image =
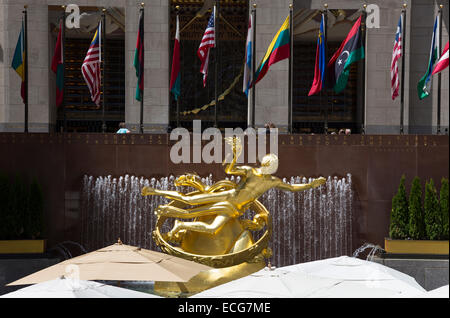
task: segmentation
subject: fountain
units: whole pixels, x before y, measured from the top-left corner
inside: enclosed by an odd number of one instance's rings
[[[272,214],[272,238],[268,244],[273,253],[271,263],[279,267],[310,261],[345,255],[352,255],[352,185],[351,175],[347,174],[346,178],[328,177],[326,182],[322,187],[299,192],[287,192],[270,188],[259,200]],[[81,243],[89,252],[113,243],[119,237],[128,244],[154,250],[159,249],[151,237],[156,224],[156,217],[152,212],[160,205],[169,203],[169,199],[159,196],[141,196],[142,187],[149,186],[156,189],[189,192],[194,189],[173,186],[174,176],[148,179],[131,175],[117,176],[89,176],[85,175],[83,179],[81,201],[82,226],[81,231]],[[310,183],[312,179],[297,176],[283,179],[288,184]],[[210,185],[214,183],[213,175],[201,178],[205,184]],[[239,182],[241,178],[230,176],[229,181]],[[164,224],[164,231],[170,230],[170,224]],[[248,211],[248,219],[253,217],[252,211]],[[255,240],[259,238],[260,233],[255,233]]]

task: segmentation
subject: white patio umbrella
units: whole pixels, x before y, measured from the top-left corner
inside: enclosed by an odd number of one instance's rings
[[[26,287],[4,295],[0,296],[4,298],[160,298],[160,297],[152,294],[139,292],[123,288],[107,285],[92,281],[70,279],[62,277],[54,280],[47,281]]]
[[[342,280],[342,284],[327,292],[316,293],[315,297],[345,297],[349,295],[348,297],[402,297],[427,291],[421,287],[413,277],[381,264],[352,257],[344,256],[333,258],[299,264],[283,267],[286,271],[305,273],[317,277],[330,278]],[[345,286],[346,293],[342,294],[340,293]],[[366,293],[361,293],[363,288]],[[337,291],[334,294],[333,290]]]
[[[197,294],[191,297],[220,297],[229,298],[238,297],[242,298],[251,297],[297,297],[320,298],[365,298],[398,297],[415,294],[425,291],[412,277],[377,263],[365,261],[344,256],[344,257],[335,258],[283,267],[272,270],[265,269],[240,279],[210,289]]]
[[[416,295],[412,295],[411,298],[449,298],[449,286],[447,283],[447,285],[431,290],[430,291],[417,293]]]
[[[326,278],[322,278],[296,272],[290,272],[279,269],[271,270],[266,268],[257,272],[244,277],[204,291],[194,295],[190,298],[278,298],[307,297],[311,292],[332,287],[340,282],[339,280]]]

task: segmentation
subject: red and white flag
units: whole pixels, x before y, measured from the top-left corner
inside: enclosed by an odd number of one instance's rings
[[[449,50],[448,52],[449,46],[449,42],[447,42],[447,43],[440,58],[437,62],[433,71],[432,74],[433,75],[440,72],[449,66]]]
[[[83,76],[86,82],[91,94],[92,101],[98,106],[100,106],[101,86],[101,78],[100,74],[101,64],[101,22],[100,22],[83,63],[81,68]]]
[[[401,14],[397,29],[396,36],[393,50],[391,66],[391,95],[393,101],[398,96],[399,86],[398,62],[398,61],[402,54],[402,36],[403,22],[403,18]]]
[[[216,8],[215,5],[210,18],[208,22],[207,27],[202,38],[201,43],[197,52],[197,54],[200,59],[202,63],[201,66],[200,71],[203,75],[203,86],[206,87],[206,80],[208,72],[209,54],[211,47],[215,47],[215,22]]]

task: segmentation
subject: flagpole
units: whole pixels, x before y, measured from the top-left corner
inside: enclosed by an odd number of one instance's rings
[[[292,69],[293,65],[292,61],[293,57],[293,6],[292,2],[289,6],[289,22],[290,36],[290,40],[289,44],[290,52],[288,68],[289,68],[288,73],[289,78],[288,93],[288,130],[289,134],[292,134],[293,130],[292,123],[292,99],[293,71]]]
[[[179,95],[176,99],[176,126],[179,127],[180,127],[180,115],[179,117],[180,109],[180,97]],[[176,6],[177,16],[176,14],[177,23],[179,23],[179,14],[180,6],[178,5]],[[179,41],[181,40],[180,38]],[[181,81],[181,78],[180,79]]]
[[[405,73],[405,66],[406,32],[406,12],[407,4],[405,3],[403,4],[402,15],[402,33],[401,37],[402,45],[401,43],[402,49],[402,61],[401,82],[401,87],[400,118],[400,134],[404,134],[404,97],[405,89],[404,85]]]
[[[67,131],[67,121],[66,117],[65,100],[65,63],[65,32],[65,24],[66,14],[65,10],[66,6],[62,4],[63,14],[61,26],[61,36],[62,44],[61,42],[62,52],[62,61],[64,66],[62,69],[63,90],[62,95],[62,101],[63,121],[63,132],[66,133]]]
[[[362,100],[361,121],[361,134],[364,135],[365,133],[365,108],[366,98],[365,94],[366,86],[366,58],[364,58],[363,63],[362,62],[363,66],[362,85]],[[366,27],[367,11],[366,13],[367,4],[362,5],[364,9],[363,11],[363,15],[361,23],[362,34],[362,38],[364,50],[366,50]]]
[[[144,132],[143,116],[144,112],[144,87],[142,87],[141,97],[140,104],[140,127],[139,125],[140,133],[143,134]],[[143,24],[142,28],[144,29],[144,2],[141,2],[140,7],[141,5],[140,12],[140,13],[142,17],[142,24]],[[144,40],[144,34],[139,34],[140,37],[142,37],[142,43]],[[145,51],[144,52],[145,48],[146,47],[142,48],[143,57],[144,57]],[[139,84],[140,86],[139,80],[137,84],[139,88]],[[144,76],[142,75],[144,74],[140,74],[140,77]],[[144,60],[142,60],[142,63],[144,63]],[[138,32],[140,33],[140,29]]]
[[[439,72],[438,75],[438,85],[437,106],[437,132],[438,136],[440,134],[441,118],[441,72]],[[438,12],[439,16],[439,27],[438,25],[439,31],[438,48],[438,52],[437,61],[441,52],[440,52],[442,45],[442,13],[443,5],[441,4],[440,3]]]
[[[256,7],[258,6],[254,2],[253,6],[251,14],[252,14],[252,55],[251,74],[251,81],[252,85],[251,92],[251,119],[250,123],[252,128],[255,128],[255,116],[256,94],[256,86],[254,82],[255,78],[254,77],[256,70]]]
[[[28,52],[27,31],[27,9],[28,5],[24,5],[24,12],[23,10],[24,16],[24,50],[25,54],[24,65],[24,82],[25,86],[24,93],[25,100],[24,107],[25,105],[24,114],[24,132],[28,134]]]
[[[106,98],[105,81],[105,71],[106,65],[105,61],[106,45],[106,33],[105,35],[106,27],[106,22],[105,24],[106,19],[106,15],[105,14],[106,10],[104,7],[102,10],[102,36],[101,34],[103,45],[102,51],[103,56],[101,56],[101,57],[103,64],[102,81],[103,93],[102,114],[102,131],[104,134],[106,130],[105,115],[105,102]]]
[[[219,61],[219,26],[218,26],[220,19],[218,18],[219,16],[219,5],[220,1],[216,0],[215,3],[214,22],[214,26],[215,42],[214,46],[215,50],[215,102],[214,123],[214,127],[217,128],[218,126],[218,109],[219,105],[218,96],[218,83]]]
[[[329,60],[328,59],[327,50],[327,32],[328,32],[327,28],[328,4],[324,4],[325,8],[323,12],[324,16],[324,36],[325,56],[325,61]],[[328,96],[325,105],[325,123],[324,127],[325,133],[326,135],[328,132]],[[327,73],[325,70],[325,75],[323,81],[323,86],[327,81]],[[320,99],[321,105],[322,103],[322,97],[323,87],[320,93],[321,94]],[[320,31],[320,26],[319,28],[319,33]]]

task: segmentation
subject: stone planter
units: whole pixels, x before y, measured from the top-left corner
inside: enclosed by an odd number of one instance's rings
[[[393,254],[418,254],[441,255],[449,255],[449,241],[419,240],[396,240],[388,238],[385,238],[385,249],[386,253]]]
[[[40,240],[0,240],[0,254],[19,254],[40,253],[44,253],[46,246],[46,239]]]

